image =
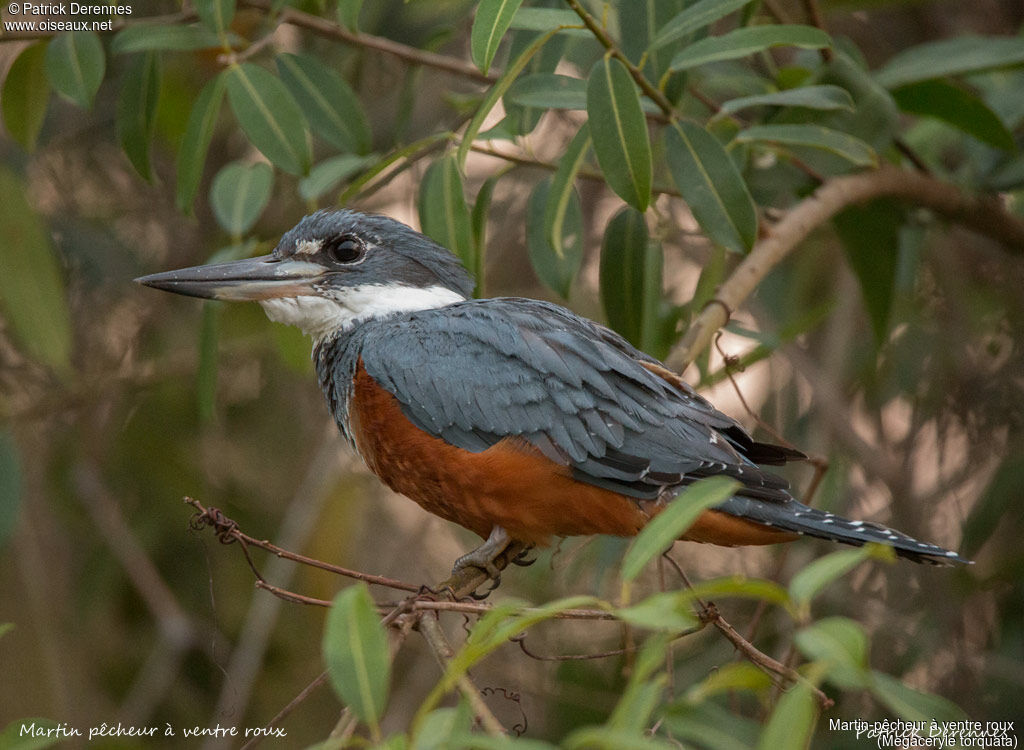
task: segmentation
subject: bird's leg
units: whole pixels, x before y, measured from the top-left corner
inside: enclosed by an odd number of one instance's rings
[[[495,559],[502,554],[512,541],[505,529],[500,526],[494,526],[487,540],[480,546],[457,559],[454,564],[452,571],[453,575],[468,567],[475,567],[485,571],[494,582],[492,589],[497,587],[500,580],[500,572],[494,564]]]

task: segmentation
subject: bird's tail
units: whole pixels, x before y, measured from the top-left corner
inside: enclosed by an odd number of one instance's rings
[[[918,541],[905,534],[876,523],[850,520],[837,515],[809,507],[795,500],[791,500],[781,503],[740,496],[735,496],[714,508],[719,511],[750,521],[784,531],[826,539],[855,546],[862,546],[867,543],[879,543],[893,548],[897,556],[919,563],[938,565],[951,565],[955,563],[971,564],[970,560],[963,558],[956,553],[932,544]]]

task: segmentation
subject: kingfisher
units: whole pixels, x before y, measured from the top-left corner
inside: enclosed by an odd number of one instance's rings
[[[922,563],[945,564],[969,562],[955,553],[875,523],[849,519],[804,505],[790,494],[788,481],[764,468],[806,458],[800,451],[754,440],[738,422],[722,413],[661,362],[635,348],[614,331],[549,302],[517,297],[473,299],[474,281],[452,252],[395,219],[348,210],[314,212],[285,234],[270,255],[149,275],[136,280],[150,287],[199,298],[258,302],[272,320],[296,326],[312,337],[315,368],[328,406],[342,434],[381,482],[436,515],[478,534],[485,543],[456,562],[456,569],[472,565],[497,576],[494,560],[513,543],[541,547],[557,537],[601,534],[631,537],[691,483],[719,474],[739,481],[735,495],[702,514],[682,539],[728,546],[773,544],[806,535],[858,546],[874,542],[891,547],[899,557]]]

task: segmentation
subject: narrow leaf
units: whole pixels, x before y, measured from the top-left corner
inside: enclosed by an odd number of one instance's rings
[[[191,213],[193,201],[200,184],[208,150],[219,114],[225,88],[225,77],[223,73],[207,83],[201,91],[192,107],[181,144],[177,160],[177,181],[176,204],[179,210],[186,214]]]
[[[4,238],[4,250],[0,254],[0,303],[10,329],[25,352],[30,356],[64,374],[70,370],[71,326],[64,285],[56,255],[43,222],[28,203],[26,187],[16,175],[5,168],[0,168],[0,193],[4,198],[0,203],[0,237]]]
[[[485,296],[484,286],[485,282],[484,271],[486,252],[486,234],[489,212],[495,186],[502,173],[500,172],[485,179],[478,191],[471,213],[471,224],[474,247],[474,253],[475,265],[468,269],[477,281],[476,294],[482,297]]]
[[[857,277],[874,334],[876,345],[880,346],[887,338],[899,264],[900,230],[906,220],[906,210],[897,202],[890,200],[877,200],[864,205],[851,207],[834,217],[833,221],[843,244],[846,257]]]
[[[521,77],[509,89],[504,101],[519,105],[547,109],[586,110],[586,81],[574,77],[551,73],[538,73]]]
[[[978,97],[964,88],[945,80],[930,80],[904,86],[894,91],[893,96],[900,109],[911,114],[934,117],[996,148],[1011,152],[1016,151],[1016,145],[1013,136],[998,115]]]
[[[718,113],[722,115],[730,115],[751,107],[760,106],[797,107],[818,110],[844,110],[853,111],[854,107],[853,99],[845,89],[832,85],[811,85],[777,92],[741,97],[724,102]]]
[[[21,461],[13,434],[7,429],[0,429],[0,551],[4,548],[16,529],[20,515],[22,500],[22,480]],[[4,627],[0,626],[0,632]]]
[[[368,152],[371,146],[372,137],[367,120],[357,96],[350,86],[338,75],[318,60],[310,56],[281,53],[276,58],[276,64],[282,80],[288,88],[307,117],[314,132],[339,149],[362,154]]]
[[[142,51],[190,51],[214,48],[221,46],[221,41],[217,34],[201,24],[187,25],[155,25],[142,24],[126,27],[116,35],[111,44],[111,54],[124,54]]]
[[[652,182],[652,156],[646,121],[637,89],[626,67],[617,59],[607,56],[597,62],[592,69],[587,83],[587,108],[591,135],[596,156],[609,185],[621,198],[641,212],[645,211],[650,202]]]
[[[88,109],[91,105],[101,83],[105,72],[105,57],[102,44],[97,34],[87,31],[76,31],[62,34],[51,40],[46,49],[46,70],[51,84],[55,90],[79,106]]]
[[[624,581],[632,581],[637,577],[647,563],[659,556],[687,531],[704,511],[726,500],[733,495],[740,485],[736,480],[718,476],[701,480],[688,487],[669,502],[664,509],[648,523],[632,542],[623,559],[621,575]]]
[[[200,19],[209,29],[217,34],[224,34],[229,28],[234,17],[236,8],[235,0],[194,0],[193,5]]]
[[[284,171],[293,174],[306,174],[311,162],[307,122],[298,104],[281,81],[263,68],[250,63],[232,66],[226,73],[226,84],[229,101],[239,124],[250,140],[270,161]]]
[[[752,247],[757,235],[757,215],[753,200],[735,163],[718,140],[704,128],[687,121],[677,121],[665,130],[666,154],[672,177],[701,227],[713,241],[733,251],[745,253]]]
[[[366,585],[360,583],[345,589],[336,596],[328,615],[323,642],[323,653],[332,686],[345,703],[360,720],[376,726],[382,716],[387,702],[391,669],[387,638]]]
[[[601,250],[600,267],[600,293],[603,307],[610,326],[643,351],[657,327],[659,307],[662,293],[662,254],[659,246],[650,242],[643,214],[630,207],[625,207],[614,216],[606,228]]]
[[[339,0],[337,7],[337,16],[340,23],[354,33],[358,33],[359,29],[359,17],[363,2],[363,0]]]
[[[418,207],[421,227],[424,234],[458,255],[467,269],[475,268],[475,253],[469,208],[464,196],[461,178],[454,156],[448,154],[435,162],[427,169],[420,186]]]
[[[199,359],[196,378],[197,410],[201,422],[208,423],[212,421],[215,414],[219,363],[218,359],[220,332],[220,318],[223,304],[212,300],[204,302],[199,335]]]
[[[50,93],[50,85],[46,75],[46,42],[38,42],[25,48],[11,66],[3,85],[0,101],[6,130],[26,151],[33,152],[43,124]]]
[[[457,152],[457,162],[459,169],[463,168],[470,149],[487,116],[537,52],[553,37],[558,29],[549,29],[546,33],[538,37],[513,60],[509,64],[499,79],[491,86],[479,108],[467,126]]]
[[[829,665],[827,674],[831,681],[845,689],[854,689],[867,687],[870,677],[867,662],[868,643],[866,634],[859,624],[847,618],[841,617],[829,617],[814,623],[800,630],[794,637],[795,644],[808,659],[821,662]]]
[[[526,7],[520,7],[514,17],[511,24],[511,28],[519,30],[541,32],[547,32],[555,29],[557,33],[580,36],[590,38],[591,34],[583,25],[578,15],[573,10],[556,8]]]
[[[902,719],[909,721],[937,722],[960,721],[968,718],[962,709],[941,696],[922,692],[903,684],[892,676],[877,671],[873,673],[871,692],[878,701],[887,706]]]
[[[308,176],[299,181],[299,194],[305,201],[316,200],[326,193],[334,189],[345,180],[376,161],[377,156],[372,154],[364,156],[349,154],[341,154],[327,159],[312,168]]]
[[[581,209],[578,195],[570,182],[565,198],[565,207],[559,229],[560,233],[557,249],[550,241],[546,229],[546,218],[556,197],[552,193],[552,181],[550,177],[538,183],[532,193],[528,204],[526,237],[531,263],[541,281],[564,298],[568,298],[572,284],[582,264],[583,256],[583,230]]]
[[[236,238],[246,233],[256,221],[268,203],[273,182],[273,171],[269,165],[259,162],[248,165],[238,162],[234,162],[223,167],[213,180],[210,195],[210,201],[215,217],[222,228]]]
[[[876,80],[884,86],[890,89],[921,81],[982,71],[1024,63],[1024,37],[993,37],[961,36],[955,38],[926,43],[912,47],[892,57],[875,75]]]
[[[663,26],[649,46],[648,53],[661,48],[683,38],[692,32],[706,27],[748,4],[752,0],[700,0],[679,13]]]
[[[558,167],[551,181],[551,187],[544,217],[544,233],[548,243],[560,259],[565,255],[565,243],[568,238],[575,237],[577,242],[582,242],[581,225],[566,233],[566,216],[570,203],[570,198],[575,195],[574,185],[576,176],[585,160],[591,141],[588,127],[585,122],[570,142],[559,162]]]
[[[470,44],[473,61],[484,74],[488,73],[494,57],[501,42],[523,0],[482,0],[478,5],[472,28]]]
[[[633,626],[653,630],[678,633],[694,627],[698,624],[692,609],[692,598],[683,592],[663,592],[652,595],[632,606],[615,610],[615,616]]]
[[[118,103],[117,118],[118,135],[123,149],[136,170],[146,180],[152,180],[149,150],[155,124],[161,84],[160,63],[157,53],[148,52],[140,55],[130,64],[125,74]]]
[[[817,706],[815,697],[807,683],[800,681],[784,692],[775,707],[768,722],[761,735],[756,750],[776,750],[780,748],[795,750],[808,747],[817,719]]]
[[[736,135],[735,141],[739,143],[761,142],[791,146],[806,147],[824,150],[839,156],[857,166],[866,167],[877,165],[878,158],[871,146],[858,138],[839,131],[812,124],[784,124],[782,125],[757,125],[749,127]]]
[[[820,590],[871,557],[872,553],[869,547],[862,547],[857,549],[836,551],[814,561],[799,571],[792,579],[789,586],[790,594],[794,601],[801,605],[808,605]]]
[[[828,34],[814,27],[799,25],[769,25],[740,28],[722,35],[702,39],[686,47],[674,56],[670,65],[671,70],[686,70],[706,64],[745,57],[778,46],[790,46],[808,49],[831,48],[831,39]]]

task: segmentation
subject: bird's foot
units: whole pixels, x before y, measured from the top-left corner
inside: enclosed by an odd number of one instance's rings
[[[528,555],[535,549],[531,546],[525,547],[509,561],[512,564],[522,567],[528,567],[532,565],[537,561],[538,557],[529,558]]]
[[[475,593],[471,594],[474,598],[483,599],[500,584],[501,577],[495,561],[508,547],[513,542],[507,533],[501,526],[494,526],[487,540],[480,546],[457,559],[454,564],[452,571],[453,578],[468,567],[473,567],[483,571],[487,574],[492,583],[491,587],[485,592],[479,595]]]

